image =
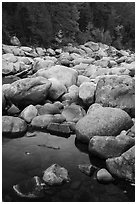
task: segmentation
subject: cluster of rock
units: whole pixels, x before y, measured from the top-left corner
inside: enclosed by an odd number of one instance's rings
[[[75,133],[78,140],[89,145],[89,153],[106,160],[106,165],[109,172],[113,175],[134,182],[134,172],[135,156],[134,152],[135,138],[134,124],[135,112],[135,54],[130,51],[118,50],[113,47],[104,44],[91,42],[88,42],[77,47],[70,45],[63,48],[54,50],[50,48],[48,49],[38,47],[36,48],[3,45],[2,48],[3,53],[2,58],[2,72],[3,76],[2,99],[2,110],[3,108],[2,125],[3,135],[7,135],[11,137],[24,135],[28,131],[34,129],[41,129],[50,133],[68,135]],[[8,81],[12,80],[12,84],[4,81]]]
[[[58,165],[58,164],[54,164],[52,165],[44,171],[42,179],[41,177],[35,176],[31,178],[13,186],[13,188],[17,195],[21,197],[30,198],[37,198],[44,197],[48,190],[52,189],[52,186],[61,185],[62,183],[69,182],[70,180],[68,173],[68,172],[65,168]]]

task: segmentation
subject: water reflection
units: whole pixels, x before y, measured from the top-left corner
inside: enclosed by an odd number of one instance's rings
[[[104,185],[97,182],[96,178],[96,174],[90,177],[82,173],[78,168],[79,164],[91,163],[98,167],[103,167],[104,163],[100,160],[88,154],[88,145],[80,143],[75,137],[75,135],[71,135],[69,138],[65,138],[53,135],[43,132],[34,132],[35,137],[24,137],[12,139],[7,138],[3,138],[3,153],[2,172],[3,180],[2,178],[3,186],[3,197],[4,201],[19,202],[26,202],[30,200],[22,198],[19,198],[14,192],[13,194],[12,186],[26,179],[30,179],[32,177],[36,175],[40,177],[42,176],[44,170],[46,169],[54,163],[58,163],[59,165],[64,167],[68,170],[71,180],[71,182],[59,187],[52,189],[52,191],[46,192],[45,197],[38,200],[32,200],[30,201],[37,202],[63,202],[79,202],[83,201],[98,202],[108,202],[106,201],[115,202],[126,202],[133,201],[133,197],[131,197],[130,194],[133,196],[133,188],[126,187],[128,193],[126,194],[123,192],[125,183],[120,185],[122,186],[112,184]],[[61,149],[51,148],[47,148],[50,146],[59,146]]]

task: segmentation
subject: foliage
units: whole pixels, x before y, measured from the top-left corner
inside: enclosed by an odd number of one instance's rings
[[[2,2],[2,37],[3,43],[9,43],[11,36],[16,35],[20,40],[22,44],[26,45],[38,45],[46,47],[56,44],[65,45],[70,42],[72,43],[75,42],[82,44],[90,40],[97,42],[101,42],[110,45],[115,45],[118,49],[125,48],[130,48],[134,49],[135,39],[135,3],[131,2],[79,2],[75,3],[71,2]],[[58,34],[61,31],[62,33],[60,38]]]

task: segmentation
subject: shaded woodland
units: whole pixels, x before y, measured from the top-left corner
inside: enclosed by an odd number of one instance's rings
[[[14,34],[18,37],[22,45],[39,46],[50,47],[56,47],[70,43],[82,44],[88,41],[101,42],[110,45],[114,46],[118,49],[130,49],[134,50],[135,38],[135,2],[79,2],[75,3],[71,2],[2,2],[2,39],[4,44],[10,44],[10,39]]]

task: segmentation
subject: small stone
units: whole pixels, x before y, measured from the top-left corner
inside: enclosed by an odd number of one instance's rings
[[[90,164],[82,164],[78,165],[79,170],[83,173],[89,176],[90,176],[94,173],[97,168],[94,166]]]
[[[20,109],[13,104],[11,106],[7,111],[8,115],[14,116],[19,114],[21,112]]]
[[[42,183],[41,179],[37,176],[34,176],[33,178],[26,180],[18,184],[13,186],[13,188],[15,192],[18,196],[31,199],[35,198],[39,198],[44,197],[44,186],[47,186],[43,183]]]
[[[109,172],[105,169],[100,169],[97,173],[97,179],[100,183],[101,182],[105,183],[112,182],[114,179]]]
[[[45,183],[49,185],[49,186],[60,185],[64,182],[69,182],[70,180],[68,173],[68,172],[65,168],[58,165],[58,164],[54,164],[52,165],[44,171],[43,179]]]

